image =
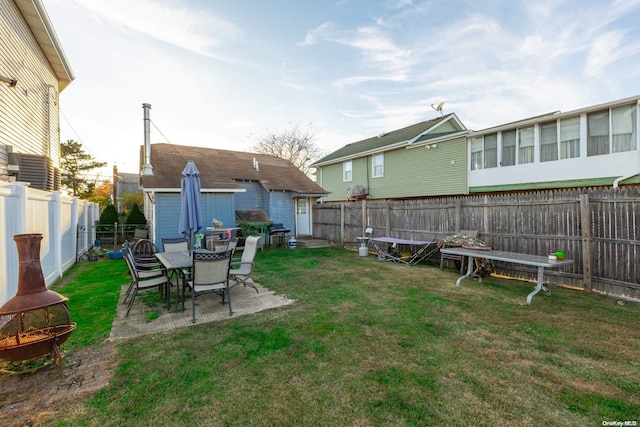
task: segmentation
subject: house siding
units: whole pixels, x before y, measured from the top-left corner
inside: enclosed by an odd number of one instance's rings
[[[55,169],[60,167],[60,149],[58,97],[58,81],[52,68],[13,1],[0,0],[0,14],[3,18],[0,22],[0,57],[4,59],[0,64],[0,75],[15,78],[19,81],[15,87],[9,87],[4,84],[0,85],[0,179],[7,180],[8,145],[14,152],[48,156],[51,160]]]
[[[357,158],[352,160],[353,181],[342,182],[342,162],[321,167],[321,185],[332,193],[322,201],[338,201],[346,199],[347,188],[351,185],[363,185],[371,199],[405,198],[455,194],[465,194],[467,190],[467,162],[466,137],[461,137],[437,143],[437,148],[427,149],[423,144],[410,148],[401,148],[384,152],[384,177],[371,178],[371,156]]]
[[[640,98],[635,97],[612,102],[607,104],[588,107],[578,111],[557,114],[522,123],[507,125],[475,132],[469,139],[480,138],[490,134],[496,134],[498,143],[497,152],[498,161],[495,167],[469,170],[469,192],[482,192],[505,191],[528,189],[563,188],[591,185],[612,185],[617,178],[627,178],[621,181],[626,184],[637,182],[640,171],[640,138],[638,128],[640,121]],[[632,105],[636,106],[635,116],[633,122],[634,129],[633,136],[633,150],[588,156],[587,120],[589,113]],[[561,119],[580,117],[580,148],[578,157],[544,161],[540,161],[541,141],[541,124],[556,123]],[[534,159],[531,163],[502,166],[501,160],[502,148],[501,143],[504,132],[531,126],[534,130]],[[471,142],[469,142],[469,159],[471,156]],[[608,143],[613,144],[611,134]],[[466,168],[471,169],[470,161]]]

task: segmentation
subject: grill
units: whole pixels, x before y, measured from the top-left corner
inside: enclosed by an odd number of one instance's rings
[[[67,298],[46,288],[39,256],[42,234],[21,234],[13,236],[18,249],[19,263],[18,290],[16,295],[0,308],[0,358],[9,361],[18,361],[31,359],[53,353],[55,362],[62,373],[62,362],[59,346],[64,343],[77,325],[71,322],[66,302]]]
[[[286,229],[282,223],[275,223],[268,226],[268,230],[269,236],[276,236],[278,240],[279,245],[285,247],[284,241],[284,237],[290,232],[290,229]],[[270,237],[269,242],[271,242],[271,237]]]

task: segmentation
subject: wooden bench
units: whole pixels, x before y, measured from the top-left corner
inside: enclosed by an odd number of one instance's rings
[[[511,252],[498,251],[494,250],[483,250],[457,247],[455,248],[441,248],[440,251],[445,254],[458,255],[468,257],[468,266],[467,273],[457,279],[456,286],[459,286],[461,281],[473,274],[475,262],[475,258],[483,258],[489,260],[501,261],[519,264],[535,266],[538,270],[536,289],[527,296],[527,304],[530,304],[533,296],[543,289],[548,293],[551,293],[543,286],[544,268],[556,268],[567,265],[572,264],[573,260],[551,260],[546,256],[542,256]]]

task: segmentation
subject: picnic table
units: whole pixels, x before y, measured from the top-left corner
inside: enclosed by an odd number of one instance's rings
[[[540,290],[544,290],[547,294],[551,294],[549,290],[543,286],[544,268],[556,268],[567,265],[572,264],[573,260],[551,260],[546,256],[542,256],[511,252],[500,251],[482,248],[471,248],[457,247],[455,248],[441,248],[440,251],[446,254],[459,255],[468,257],[468,266],[467,273],[460,277],[456,281],[456,286],[459,286],[461,281],[467,277],[471,277],[474,271],[475,259],[478,258],[533,266],[537,267],[538,272],[537,277],[537,283],[533,291],[527,297],[526,304],[530,304],[532,299]]]
[[[414,265],[427,258],[437,251],[437,240],[424,241],[403,239],[391,237],[371,237],[370,240],[379,254],[379,259],[395,261],[409,265]],[[406,257],[398,250],[398,245],[405,245],[419,248],[416,252]]]

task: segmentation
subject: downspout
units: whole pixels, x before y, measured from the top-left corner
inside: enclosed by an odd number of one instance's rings
[[[635,173],[623,176],[616,178],[613,182],[613,189],[618,189],[619,185],[620,182],[630,178],[636,175],[640,172],[637,172]]]
[[[145,163],[142,168],[141,172],[141,176],[149,176],[153,175],[153,169],[151,163],[151,159],[150,154],[151,150],[150,145],[150,123],[149,112],[151,108],[151,105],[147,103],[142,104],[143,109],[144,123],[144,147]]]

